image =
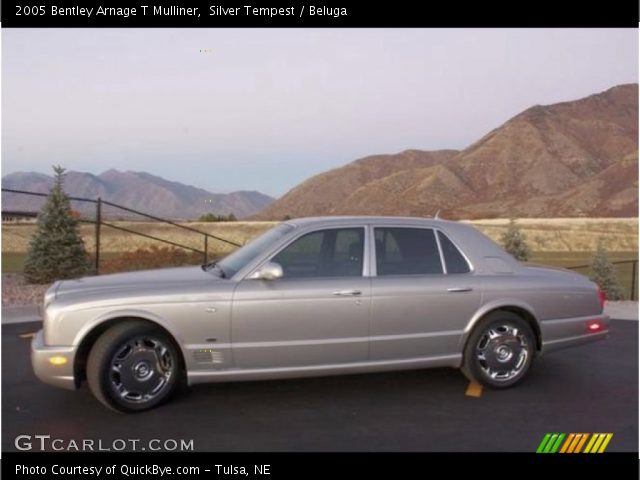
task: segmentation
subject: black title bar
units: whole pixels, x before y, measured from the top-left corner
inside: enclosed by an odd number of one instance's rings
[[[219,452],[203,453],[85,453],[81,455],[66,453],[13,453],[3,452],[2,474],[9,478],[25,479],[38,478],[91,478],[96,480],[112,478],[152,479],[177,477],[235,480],[244,479],[270,480],[316,478],[428,478],[444,474],[456,478],[462,475],[471,477],[486,476],[487,470],[498,469],[502,472],[527,472],[527,477],[550,478],[572,477],[607,478],[631,478],[637,474],[638,464],[637,453],[572,454],[460,453],[226,453]]]
[[[9,4],[3,1],[1,18],[3,27],[86,27],[182,27],[186,28],[211,27],[623,27],[638,28],[639,4],[637,0],[625,0],[615,3],[584,2],[580,3],[539,0],[527,3],[510,1],[487,0],[462,2],[458,1],[402,2],[350,2],[338,0],[328,2],[291,2],[276,0],[272,3],[224,2],[214,0],[210,2],[192,1],[181,2],[145,1],[130,3],[104,2],[86,3],[63,0],[56,2],[43,2],[36,0],[27,0]]]

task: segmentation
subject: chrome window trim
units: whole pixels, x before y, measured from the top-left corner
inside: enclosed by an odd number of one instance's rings
[[[475,271],[474,265],[466,254],[452,238],[445,231],[438,227],[435,227],[435,229],[447,238],[454,246],[462,256],[466,262],[469,269],[469,271],[461,274],[449,274],[452,275],[461,275],[474,273]],[[442,255],[443,259],[444,261],[444,255]],[[439,243],[439,238],[438,241]]]
[[[436,229],[434,229],[434,234],[439,254],[443,272],[444,276],[448,274],[445,260],[444,255],[440,241],[439,235],[439,231]]]

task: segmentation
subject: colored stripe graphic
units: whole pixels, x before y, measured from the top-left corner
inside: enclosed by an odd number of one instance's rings
[[[543,453],[551,453],[551,449],[553,446],[559,434],[555,433],[553,434],[552,434],[544,449]]]
[[[613,435],[612,433],[607,433],[605,439],[602,443],[599,450],[598,449],[598,453],[603,453],[608,445]]]
[[[567,438],[559,453],[565,453],[573,441],[576,435],[577,434],[571,433]]]
[[[569,433],[568,435],[564,433],[547,433],[544,436],[535,453],[603,453],[606,449],[613,436],[613,433]],[[583,450],[586,442],[586,446]]]
[[[575,450],[578,444],[582,441],[584,441],[584,435],[582,434],[575,434],[575,435],[574,439],[567,452],[568,453],[574,453]]]
[[[585,448],[584,453],[590,453],[592,447],[598,438],[600,436],[597,434],[593,434],[590,439]]]
[[[543,453],[545,447],[551,436],[551,434],[547,433],[543,438],[542,442],[541,442],[536,451],[536,453]]]
[[[581,438],[573,453],[580,453],[590,434],[586,433],[582,433],[581,436]]]
[[[559,434],[555,444],[553,446],[550,451],[550,453],[556,453],[560,446],[562,441],[565,437],[565,435],[566,434],[563,433]]]

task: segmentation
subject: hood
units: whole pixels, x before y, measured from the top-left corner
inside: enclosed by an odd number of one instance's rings
[[[221,280],[213,273],[203,271],[200,266],[185,267],[149,270],[85,277],[78,279],[57,282],[57,287],[55,291],[55,297],[76,293],[90,293],[94,291],[117,290],[124,290],[128,291],[142,289],[153,289],[171,286],[184,286],[191,283],[200,283],[204,281]]]

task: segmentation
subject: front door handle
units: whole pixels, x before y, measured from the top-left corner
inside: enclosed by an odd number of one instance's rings
[[[447,289],[447,291],[451,293],[457,293],[470,292],[474,289],[470,287],[452,287]]]
[[[342,290],[338,291],[334,291],[331,295],[338,296],[358,296],[362,294],[362,292],[358,290]]]

